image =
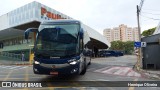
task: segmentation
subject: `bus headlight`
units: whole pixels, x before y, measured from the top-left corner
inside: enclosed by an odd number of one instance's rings
[[[36,64],[41,64],[37,61],[33,62]]]
[[[74,61],[72,62],[71,62],[68,64],[74,65],[78,62]]]
[[[78,61],[80,60],[72,59],[68,61],[70,65],[74,65],[78,63]]]

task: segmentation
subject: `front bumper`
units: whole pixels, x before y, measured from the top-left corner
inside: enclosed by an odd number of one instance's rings
[[[36,74],[41,74],[54,75],[54,74],[57,75],[63,75],[74,74],[78,74],[79,70],[79,62],[74,65],[71,65],[67,63],[61,64],[46,64],[42,63],[40,64],[36,64],[34,63],[33,65],[33,69]],[[57,72],[53,74],[52,72]]]

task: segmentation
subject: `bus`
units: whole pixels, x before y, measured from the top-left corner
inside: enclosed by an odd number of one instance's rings
[[[25,39],[28,39],[30,31],[36,33],[36,37],[33,50],[34,52],[33,71],[36,74],[59,75],[64,75],[73,74],[84,75],[86,72],[87,66],[91,64],[91,61],[92,49],[90,48],[91,42],[90,38],[87,32],[87,30],[84,30],[83,26],[85,25],[80,22],[81,21],[75,20],[66,20],[62,19],[64,20],[53,20],[43,21],[40,25],[38,29],[36,28],[30,28],[25,31]]]

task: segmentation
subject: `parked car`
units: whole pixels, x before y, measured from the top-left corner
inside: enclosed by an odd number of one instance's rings
[[[105,57],[105,51],[99,51],[98,54],[99,57]]]
[[[123,51],[119,51],[111,50],[102,50],[104,51],[99,51],[99,57],[103,57],[112,56],[117,56],[115,57],[119,56],[123,56],[123,54],[124,56]]]

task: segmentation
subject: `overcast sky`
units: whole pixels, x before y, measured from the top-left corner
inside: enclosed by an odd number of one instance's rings
[[[37,1],[45,5],[61,12],[75,19],[77,19],[81,21],[99,32],[102,34],[104,29],[106,28],[110,28],[117,27],[121,24],[124,24],[130,27],[137,27],[136,7],[136,5],[139,5],[141,0],[2,0],[4,1],[1,0],[0,7],[0,16],[19,7],[24,5],[33,1]],[[145,0],[144,3],[141,14],[141,20],[140,18],[141,23],[141,27],[142,31],[153,27],[157,26],[160,20],[158,20],[157,19],[159,19],[160,19],[160,7],[159,9],[160,0]],[[152,18],[156,19],[155,21]]]

